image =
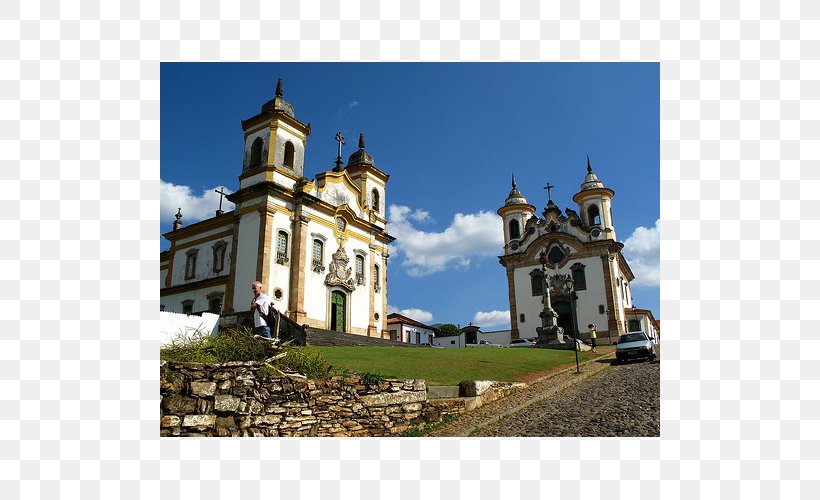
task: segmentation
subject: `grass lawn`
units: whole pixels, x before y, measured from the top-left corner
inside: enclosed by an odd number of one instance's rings
[[[475,348],[451,349],[386,347],[378,346],[357,346],[353,347],[314,347],[321,351],[337,373],[348,369],[360,372],[367,372],[394,378],[411,379],[416,378],[425,379],[429,385],[455,385],[464,380],[529,381],[548,372],[575,365],[575,351],[527,348]],[[602,346],[598,353],[578,352],[580,362],[612,352]]]

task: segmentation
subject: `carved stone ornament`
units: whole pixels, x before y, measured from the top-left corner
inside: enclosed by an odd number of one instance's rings
[[[332,255],[332,259],[329,265],[329,271],[324,281],[326,286],[340,286],[345,288],[350,291],[355,290],[355,284],[352,275],[352,268],[348,267],[349,259],[344,251],[344,247],[340,245],[336,252]]]
[[[569,283],[571,282],[571,275],[567,274],[557,274],[549,277],[549,281],[550,291],[552,296],[561,295],[568,295],[570,291]]]

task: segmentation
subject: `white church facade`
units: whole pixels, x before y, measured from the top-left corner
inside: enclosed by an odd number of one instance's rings
[[[376,167],[372,156],[365,151],[364,137],[360,135],[358,148],[343,167],[341,156],[342,136],[338,133],[339,153],[335,167],[308,180],[304,175],[304,162],[310,126],[297,119],[292,106],[283,99],[282,80],[278,82],[275,97],[263,105],[260,113],[242,122],[244,134],[244,156],[239,178],[239,189],[226,197],[236,205],[233,211],[217,211],[214,217],[183,227],[179,212],[173,230],[163,235],[171,244],[169,250],[161,253],[161,308],[166,311],[191,313],[201,311],[224,313],[247,310],[252,297],[251,282],[260,281],[275,307],[297,323],[325,329],[386,338],[388,244],[395,239],[387,233],[385,213],[388,175]]]
[[[498,259],[506,269],[510,306],[511,338],[534,338],[538,336],[536,329],[541,326],[544,285],[542,268],[546,270],[552,309],[558,314],[558,325],[564,328],[565,335],[577,332],[581,339],[588,338],[590,325],[596,325],[598,341],[610,342],[629,329],[627,314],[633,307],[630,283],[635,278],[622,252],[623,244],[617,241],[612,212],[613,190],[605,186],[593,171],[588,159],[586,176],[573,200],[577,205],[577,211],[569,208],[562,212],[552,201],[549,191],[553,186],[547,185],[549,201],[541,217],[535,215],[536,208],[519,192],[513,177],[511,192],[498,212],[503,220],[504,236],[504,254]]]

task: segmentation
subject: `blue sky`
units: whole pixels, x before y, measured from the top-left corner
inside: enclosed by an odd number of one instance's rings
[[[264,103],[273,97],[278,77],[284,80],[284,98],[293,105],[297,119],[312,126],[305,157],[305,176],[310,178],[332,167],[337,154],[336,131],[345,135],[344,160],[355,151],[359,133],[365,133],[366,147],[378,168],[390,175],[387,194],[388,231],[397,238],[390,251],[388,306],[426,323],[478,324],[485,331],[509,328],[509,306],[505,272],[497,258],[502,252],[501,224],[496,212],[508,195],[513,171],[519,189],[540,214],[547,202],[546,182],[553,184],[552,199],[560,207],[578,209],[572,200],[586,173],[586,157],[603,183],[614,190],[613,213],[618,240],[625,243],[624,252],[637,278],[632,287],[636,307],[649,308],[659,320],[659,64],[647,63],[161,63],[161,234],[170,230],[177,208],[181,206],[186,225],[214,214],[220,196],[212,191],[222,185],[229,192],[237,190],[243,152],[241,121],[257,114]],[[162,251],[170,244],[161,237]]]

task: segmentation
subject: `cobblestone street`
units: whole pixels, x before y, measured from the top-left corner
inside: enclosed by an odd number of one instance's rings
[[[612,365],[612,359],[602,359],[582,365],[582,375],[575,374],[574,369],[536,382],[520,392],[487,405],[435,430],[430,436],[505,436],[528,437],[559,436],[660,436],[660,418],[659,361]],[[586,377],[583,381],[577,383],[577,377]]]

